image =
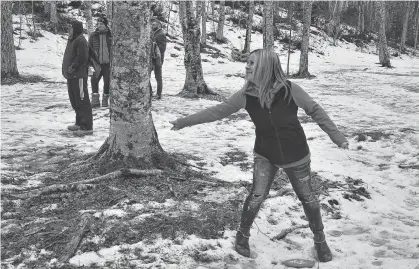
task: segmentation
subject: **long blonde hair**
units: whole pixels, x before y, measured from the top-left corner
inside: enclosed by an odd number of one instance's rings
[[[253,74],[253,82],[247,81],[244,87],[246,89],[256,84],[259,89],[259,100],[262,107],[270,108],[272,102],[275,95],[281,87],[285,86],[285,95],[284,99],[286,100],[289,95],[288,104],[291,99],[290,90],[290,86],[286,82],[286,76],[282,69],[279,57],[276,53],[270,50],[264,49],[258,49],[251,52],[249,56],[253,54],[256,56],[255,66]]]

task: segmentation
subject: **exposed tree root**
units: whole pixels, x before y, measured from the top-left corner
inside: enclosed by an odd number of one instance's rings
[[[64,254],[59,258],[59,262],[64,263],[68,262],[69,259],[73,256],[76,251],[86,229],[90,224],[92,217],[90,214],[83,214],[80,222],[77,227],[75,232],[72,237],[72,239],[67,245],[64,251]]]
[[[121,169],[116,171],[97,177],[85,180],[78,181],[65,184],[56,184],[22,194],[14,194],[10,196],[21,199],[35,198],[40,196],[60,192],[65,192],[73,190],[78,191],[83,191],[93,187],[88,184],[93,184],[101,182],[101,181],[114,179],[121,176],[133,175],[140,176],[160,175],[164,171],[155,169],[149,170],[125,169]]]
[[[308,224],[304,225],[300,225],[284,229],[277,235],[272,238],[271,237],[271,241],[273,241],[280,240],[284,238],[290,233],[297,229],[306,228],[310,227],[309,226]]]
[[[411,165],[405,164],[400,164],[398,167],[402,169],[419,169],[419,164],[409,164]]]
[[[317,77],[313,75],[312,76],[309,72],[299,73],[299,72],[290,76],[293,78],[306,78],[311,79]]]

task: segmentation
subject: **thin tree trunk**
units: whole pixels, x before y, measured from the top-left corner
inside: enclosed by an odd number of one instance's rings
[[[340,31],[340,20],[343,7],[344,3],[343,1],[336,1],[333,15],[332,26],[331,24],[333,35],[333,43],[336,47],[337,43],[336,42],[338,38]]]
[[[302,40],[301,51],[299,69],[297,76],[302,77],[306,77],[310,76],[310,74],[308,70],[308,62],[309,40],[310,28],[311,20],[312,2],[311,0],[309,1],[304,1],[303,4],[303,23]]]
[[[253,22],[254,6],[254,2],[255,1],[251,0],[249,2],[249,8],[247,20],[246,25],[247,25],[246,32],[245,44],[244,49],[243,51],[247,53],[251,52],[250,51],[251,43],[251,38]]]
[[[50,14],[50,5],[48,1],[45,1],[43,2],[44,6],[44,11],[43,9],[44,15],[49,16]]]
[[[55,1],[51,1],[50,4],[50,21],[52,25],[53,31],[55,32],[57,31],[58,23],[57,11],[56,7],[56,3]]]
[[[31,1],[32,7],[32,15],[33,31],[33,36],[32,36],[35,41],[37,38],[36,27],[35,23],[34,8],[34,2],[33,0]]]
[[[23,17],[22,12],[23,12],[22,9],[22,5],[20,1],[19,2],[19,21],[20,25],[19,30],[19,40],[18,49],[21,49],[22,31],[22,15]]]
[[[362,1],[361,4],[362,2],[361,9],[361,33],[364,33],[365,31],[365,11],[366,7],[364,3]]]
[[[170,5],[168,15],[166,30],[166,33],[170,34],[169,33],[170,17],[170,14],[173,7],[173,3],[170,3]]]
[[[85,7],[84,14],[86,19],[87,29],[88,35],[90,35],[94,30],[92,18],[92,10],[91,12],[92,6],[92,2],[88,1],[85,1]]]
[[[207,32],[206,28],[207,16],[206,5],[206,1],[202,1],[202,7],[201,5],[202,10],[201,11],[202,21],[201,40],[201,44],[205,47],[207,43],[206,44],[207,38]]]
[[[407,33],[408,24],[410,9],[410,2],[406,2],[405,5],[405,13],[404,17],[402,33],[401,37],[400,48],[400,53],[405,53],[406,49],[405,45],[406,41],[406,37]]]
[[[200,29],[193,11],[193,5],[192,1],[179,1],[180,13],[179,11],[181,25],[184,38],[184,47],[185,53],[184,58],[184,62],[186,73],[185,83],[180,95],[187,97],[196,97],[203,94],[211,93],[204,80],[202,66],[200,50],[200,38],[201,36]]]
[[[201,23],[202,7],[203,4],[201,0],[196,0],[195,3],[195,11],[197,12],[195,12],[197,24],[200,25]]]
[[[212,31],[215,32],[216,32],[215,23],[215,2],[214,0],[210,0],[211,6],[212,22],[213,28],[212,26]]]
[[[219,17],[217,29],[216,34],[216,40],[220,42],[224,42],[224,37],[223,32],[225,20],[225,1],[223,0],[221,0],[219,6]]]
[[[112,23],[114,10],[114,6],[113,1],[107,1],[106,4],[106,11],[108,22],[108,27],[110,28],[112,27]]]
[[[122,161],[127,165],[131,164],[138,165],[142,163],[152,164],[155,156],[164,153],[159,143],[156,131],[152,120],[149,84],[149,76],[151,45],[150,34],[150,2],[146,1],[114,1],[113,6],[114,19],[112,25],[113,45],[111,69],[110,110],[110,121],[109,136],[100,150],[105,149],[100,158]]]
[[[293,2],[290,2],[289,5],[288,13],[289,23],[290,30],[289,31],[289,40],[288,51],[287,68],[287,76],[289,76],[289,72],[290,58],[291,53],[292,35],[292,25],[293,7]]]
[[[417,1],[416,6],[416,12],[415,10],[416,18],[416,25],[415,29],[416,28],[414,36],[414,49],[415,49],[419,48],[417,46],[418,42],[419,26],[419,4]]]
[[[385,19],[386,11],[386,7],[385,9],[386,2],[382,1],[377,1],[376,3],[377,9],[377,13],[379,20],[379,55],[380,64],[385,67],[391,67],[389,51],[388,50],[386,36],[386,28],[385,30],[386,22],[386,17]]]
[[[266,49],[273,50],[274,48],[273,26],[273,1],[265,1],[264,8],[264,20],[263,43],[263,47]]]
[[[362,15],[361,17],[362,11],[362,3],[360,0],[357,4],[358,17],[357,22],[357,31],[359,35],[361,32],[361,19]]]
[[[17,65],[15,49],[13,33],[12,14],[12,8],[13,2],[6,1],[2,1],[1,4],[1,79],[11,77],[18,77],[19,73],[17,67]]]

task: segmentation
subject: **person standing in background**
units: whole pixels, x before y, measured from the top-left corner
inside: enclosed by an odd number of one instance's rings
[[[89,40],[89,45],[94,51],[97,55],[101,69],[100,74],[94,73],[91,78],[92,94],[92,107],[100,107],[99,81],[103,76],[103,81],[104,85],[103,88],[102,107],[108,107],[110,79],[111,48],[112,42],[112,38],[110,30],[108,27],[108,20],[104,17],[100,17],[97,22],[97,27],[95,31],[90,35]]]

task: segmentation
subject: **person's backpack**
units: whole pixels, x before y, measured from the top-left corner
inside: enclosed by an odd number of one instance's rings
[[[100,74],[101,70],[101,68],[99,62],[97,53],[95,52],[91,46],[89,46],[88,61],[88,66],[90,66],[93,68],[96,75],[97,76]]]

